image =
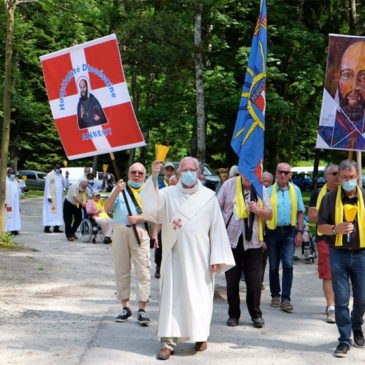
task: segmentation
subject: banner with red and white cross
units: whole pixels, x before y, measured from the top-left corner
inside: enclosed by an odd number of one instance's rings
[[[98,39],[49,54],[40,57],[49,101],[53,118],[56,124],[59,135],[68,159],[77,159],[146,145],[134,113],[123,71],[116,35],[112,34]]]

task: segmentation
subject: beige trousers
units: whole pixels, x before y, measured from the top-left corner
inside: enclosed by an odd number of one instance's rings
[[[100,226],[102,230],[103,235],[107,237],[111,238],[111,237],[113,230],[113,220],[110,218],[102,218],[96,217],[95,220]]]
[[[136,225],[137,231],[140,237],[141,245],[139,246],[134,235],[133,228],[119,223],[113,223],[112,246],[112,254],[116,280],[117,296],[120,301],[130,299],[131,273],[131,269],[132,261],[135,268],[136,278],[137,283],[136,290],[136,300],[144,302],[148,302],[150,294],[150,287],[151,283],[150,270],[151,265],[150,258],[150,241],[149,236],[144,227]]]

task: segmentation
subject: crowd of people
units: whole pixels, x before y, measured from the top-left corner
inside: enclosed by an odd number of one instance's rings
[[[246,305],[254,327],[260,329],[266,325],[261,307],[261,294],[267,257],[269,262],[269,281],[272,306],[290,314],[294,309],[291,299],[294,251],[303,244],[305,209],[300,189],[291,182],[291,166],[286,162],[279,163],[274,176],[268,172],[263,172],[262,181],[264,186],[262,198],[252,184],[235,167],[221,172],[224,177],[217,194],[204,186],[199,162],[194,157],[186,157],[181,161],[177,170],[172,162],[153,161],[150,176],[146,180],[146,168],[140,163],[133,163],[128,170],[128,181],[119,180],[105,202],[101,199],[100,188],[89,168],[77,183],[69,185],[68,176],[63,177],[58,162],[46,177],[43,206],[43,224],[45,233],[62,232],[60,228],[64,224],[67,241],[78,240],[76,233],[84,214],[101,226],[105,243],[112,243],[112,255],[115,274],[117,299],[121,302],[122,310],[116,317],[116,322],[125,322],[132,316],[131,301],[131,271],[133,265],[136,276],[136,299],[138,303],[137,319],[140,325],[148,326],[151,320],[146,310],[149,301],[151,284],[151,248],[155,248],[155,277],[160,280],[160,304],[158,330],[161,346],[156,359],[166,360],[173,354],[178,342],[193,341],[196,352],[207,350],[213,306],[214,280],[216,273],[225,273],[228,307],[227,327],[237,326],[241,317],[239,286],[243,276],[246,286]],[[309,221],[317,224],[316,241],[319,277],[323,282],[323,291],[326,304],[326,319],[328,323],[336,323],[339,332],[338,345],[334,353],[335,357],[345,357],[353,344],[363,348],[365,344],[362,328],[365,303],[365,222],[364,191],[357,183],[359,171],[354,161],[346,160],[337,165],[327,166],[324,176],[327,183],[312,193],[308,210]],[[7,173],[6,196],[6,230],[15,235],[21,230],[19,200],[21,192],[15,178],[15,171],[10,167]],[[353,295],[353,305],[351,313],[349,308],[351,288]],[[157,179],[161,170],[165,173],[161,182]],[[346,213],[351,210],[356,213],[351,217]]]

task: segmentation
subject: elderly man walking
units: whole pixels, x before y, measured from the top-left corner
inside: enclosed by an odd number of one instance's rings
[[[21,228],[20,203],[20,197],[22,194],[22,192],[18,182],[16,179],[15,170],[12,168],[8,168],[7,173],[5,195],[5,231],[10,232],[14,235],[18,235]]]
[[[150,239],[146,228],[145,219],[142,213],[143,206],[140,196],[146,174],[145,166],[138,162],[131,165],[128,172],[128,181],[126,184],[121,178],[111,193],[104,207],[106,212],[113,212],[112,254],[116,281],[117,293],[117,298],[121,301],[123,308],[121,312],[115,319],[116,322],[125,322],[132,314],[130,306],[131,270],[133,264],[135,268],[137,284],[136,296],[139,303],[139,308],[137,316],[138,323],[142,326],[148,326],[150,322],[150,317],[145,313],[146,306],[149,300],[151,280],[150,273]],[[126,195],[131,211],[131,216],[127,209],[127,204],[123,196],[122,190],[126,190]],[[138,243],[132,226],[134,223],[140,242]]]
[[[335,323],[335,316],[334,295],[332,287],[332,281],[329,257],[329,244],[327,241],[325,236],[321,235],[317,230],[316,240],[316,244],[318,255],[318,271],[319,277],[323,282],[323,290],[326,302],[326,315],[328,323]],[[324,175],[327,182],[321,189],[317,189],[312,192],[310,199],[308,213],[309,221],[316,223],[318,222],[318,214],[323,198],[327,192],[337,190],[339,182],[338,175],[338,165],[330,165],[325,168]]]
[[[263,202],[257,195],[256,191],[251,183],[242,175],[232,178],[226,181],[221,188],[218,195],[219,204],[222,211],[225,223],[230,241],[236,266],[225,272],[227,287],[227,296],[229,308],[228,313],[229,317],[227,321],[227,326],[237,326],[241,314],[239,288],[241,272],[244,271],[244,275],[247,288],[246,293],[246,302],[254,327],[261,328],[265,324],[260,306],[263,269],[263,255],[264,233],[265,221],[272,218],[272,213],[269,199],[265,189],[263,193]]]
[[[142,195],[145,218],[156,223],[162,223],[162,238],[164,245],[161,269],[161,278],[160,285],[161,293],[158,332],[158,336],[161,340],[161,348],[156,357],[161,360],[166,360],[174,351],[177,341],[195,341],[195,351],[206,350],[212,314],[214,289],[214,273],[223,272],[235,265],[230,247],[221,212],[214,192],[204,187],[198,179],[199,169],[199,163],[195,158],[187,157],[181,161],[178,171],[179,181],[176,185],[159,190],[156,179],[162,165],[162,161],[155,161],[152,165],[152,173],[145,185]]]
[[[269,269],[270,289],[272,298],[270,306],[277,307],[286,312],[292,312],[293,308],[290,297],[293,278],[293,261],[295,246],[299,247],[302,243],[304,206],[300,189],[295,185],[289,182],[291,176],[291,166],[286,163],[281,163],[277,165],[276,174],[276,183],[269,187],[267,191],[270,197],[272,210],[272,219],[267,221],[266,242],[268,248],[269,260]],[[282,287],[280,287],[279,274],[279,270],[280,260],[282,263]]]
[[[364,205],[365,191],[357,186],[358,170],[356,162],[347,159],[339,164],[339,179],[341,183],[337,188],[324,196],[318,213],[318,229],[320,233],[326,236],[330,244],[330,261],[333,289],[335,296],[335,317],[340,336],[338,339],[339,343],[334,353],[336,357],[345,357],[351,346],[351,329],[355,344],[359,347],[364,347],[365,342],[362,330],[363,318],[365,311],[365,210]],[[346,214],[347,207],[354,209],[356,214],[352,221]],[[349,304],[351,292],[350,281],[352,285],[353,305],[351,317],[349,311]]]

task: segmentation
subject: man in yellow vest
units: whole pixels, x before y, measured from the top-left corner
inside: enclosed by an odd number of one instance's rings
[[[352,345],[351,334],[352,329],[355,344],[359,347],[363,347],[365,343],[364,336],[362,331],[363,317],[365,310],[365,223],[364,190],[357,186],[358,168],[355,161],[346,160],[339,163],[339,178],[341,185],[335,190],[330,192],[323,197],[318,216],[318,230],[321,234],[326,235],[330,245],[330,264],[332,276],[333,289],[335,296],[335,317],[340,336],[338,345],[335,351],[334,356],[344,358]],[[349,304],[351,292],[350,281],[352,285],[353,301],[353,307],[350,317]]]
[[[323,290],[326,301],[326,314],[328,323],[335,323],[335,318],[334,295],[332,287],[332,280],[329,259],[329,246],[325,236],[322,235],[317,232],[316,240],[316,244],[318,255],[318,271],[319,277],[323,282]],[[327,182],[323,187],[312,192],[309,203],[308,214],[309,221],[316,223],[318,222],[318,212],[323,198],[326,193],[337,189],[339,184],[338,173],[338,165],[330,165],[325,168],[324,175]]]
[[[267,191],[270,198],[272,210],[272,219],[267,222],[267,228],[265,237],[269,256],[269,268],[270,289],[272,298],[271,307],[277,307],[286,312],[292,312],[293,308],[290,297],[293,277],[293,261],[295,246],[299,247],[302,243],[304,206],[301,193],[299,187],[290,182],[291,175],[291,166],[287,163],[279,163],[276,170],[276,183],[268,188]],[[282,287],[280,289],[279,272],[280,260],[282,263]]]

